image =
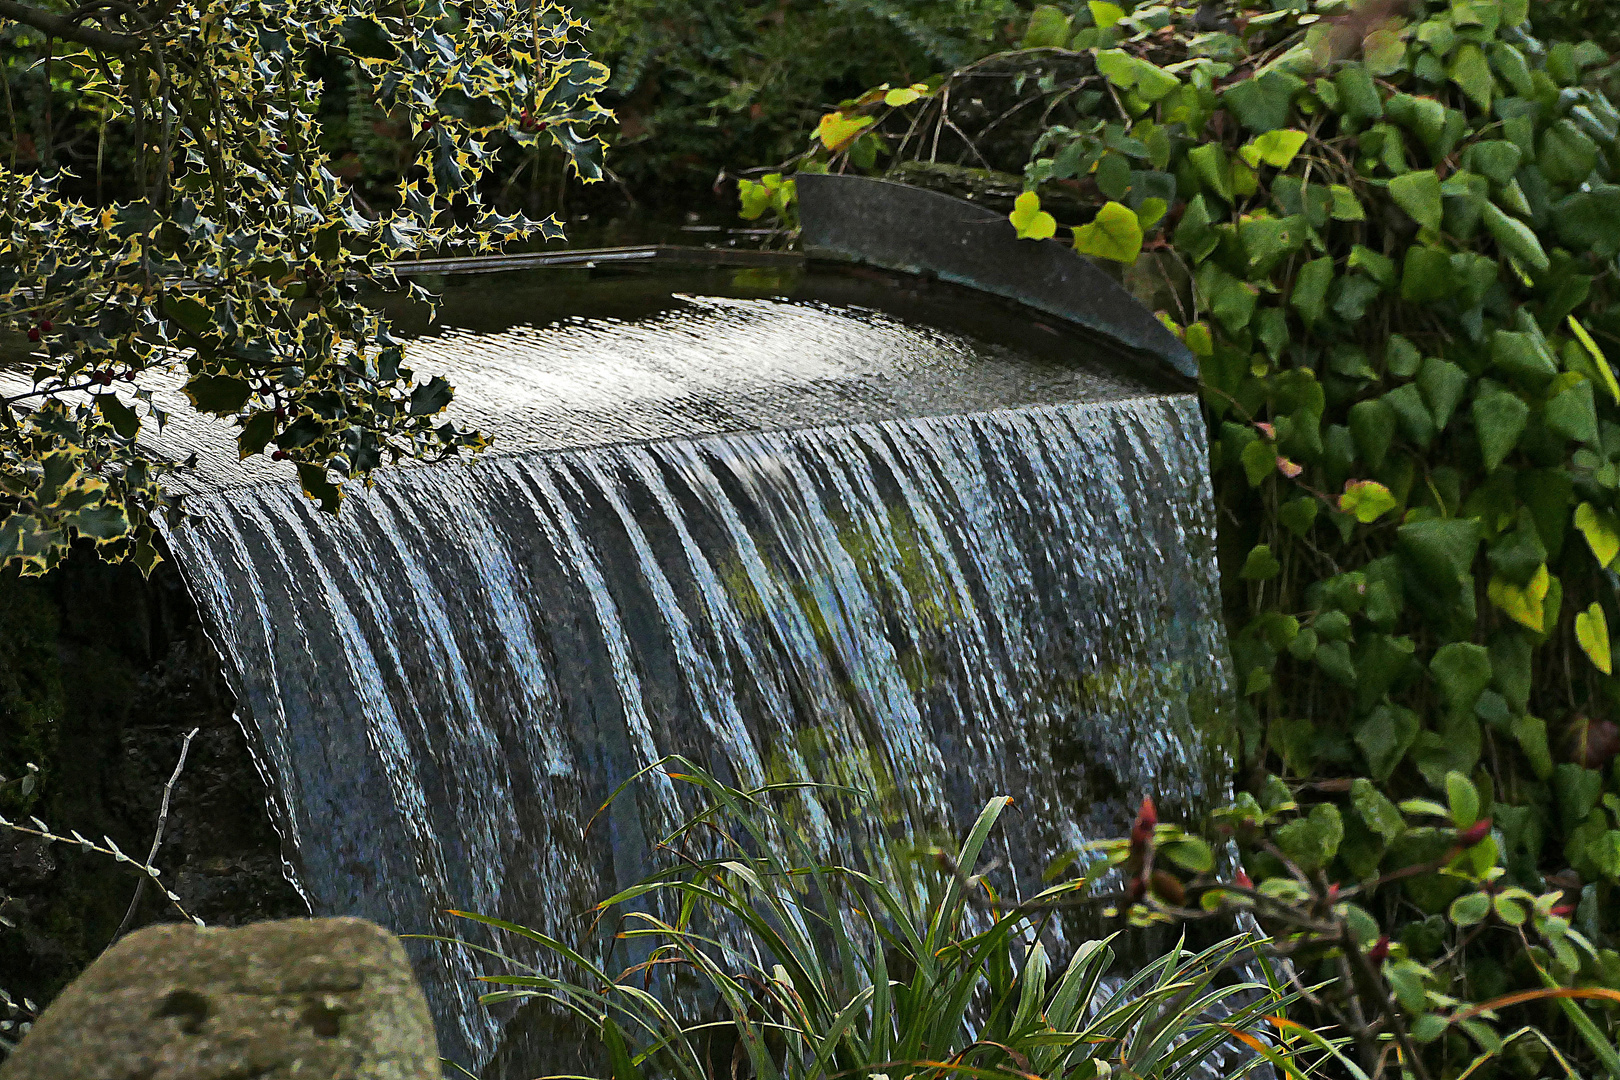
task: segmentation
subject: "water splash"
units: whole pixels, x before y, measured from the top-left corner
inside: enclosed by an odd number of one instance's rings
[[[676,825],[681,812],[667,780],[613,805],[582,843],[582,827],[618,782],[665,753],[682,752],[746,783],[805,777],[848,782],[875,793],[879,813],[859,822],[806,795],[805,824],[830,852],[862,852],[897,834],[922,839],[958,834],[992,794],[1014,793],[1018,809],[999,852],[1030,890],[1050,857],[1118,828],[1143,792],[1175,811],[1203,806],[1215,794],[1205,730],[1226,683],[1198,405],[1188,396],[1146,396],[854,425],[524,454],[394,472],[326,519],[289,486],[264,485],[192,496],[202,522],[170,537],[212,626],[281,792],[302,881],[316,912],[361,914],[402,932],[451,932],[445,907],[471,908],[570,937],[592,902],[642,876],[651,843]],[[458,950],[423,945],[420,967],[448,1057],[482,1062],[496,1045],[497,1022],[475,1004],[474,962]]]

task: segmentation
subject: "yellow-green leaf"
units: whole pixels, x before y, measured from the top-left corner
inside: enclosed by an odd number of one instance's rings
[[[1302,131],[1285,129],[1267,132],[1258,136],[1239,151],[1240,157],[1252,168],[1256,168],[1262,163],[1278,168],[1286,168],[1298,154],[1307,139],[1307,134]]]
[[[1088,9],[1097,28],[1106,30],[1111,28],[1125,17],[1125,13],[1119,5],[1103,0],[1088,0]]]
[[[1603,352],[1577,318],[1572,314],[1567,317],[1571,330],[1592,357],[1606,387],[1615,401],[1620,404],[1620,386]]]
[[[1110,201],[1099,210],[1093,222],[1075,231],[1075,247],[1080,253],[1128,264],[1134,263],[1140,253],[1143,237],[1141,224],[1136,213],[1120,203]]]
[[[1605,613],[1598,603],[1593,602],[1585,612],[1577,614],[1575,621],[1576,636],[1581,647],[1596,667],[1606,675],[1612,675],[1612,657]]]
[[[1489,599],[1498,607],[1516,621],[1536,632],[1542,632],[1544,627],[1544,602],[1550,586],[1550,574],[1544,562],[1538,569],[1528,585],[1520,587],[1499,576],[1492,578],[1487,589]]]
[[[908,87],[891,89],[887,91],[884,97],[885,104],[892,107],[900,107],[915,102],[925,95],[928,91],[926,84],[918,83]]]
[[[1056,222],[1052,215],[1040,209],[1040,200],[1037,193],[1028,190],[1016,198],[1015,208],[1009,216],[1009,220],[1016,230],[1019,239],[1046,239],[1052,237],[1056,230]]]
[[[1575,524],[1585,537],[1596,559],[1602,567],[1608,567],[1620,552],[1620,525],[1612,515],[1598,510],[1590,503],[1582,502],[1575,512]]]
[[[848,146],[860,132],[873,123],[873,118],[869,116],[850,116],[840,111],[823,115],[818,125],[817,136],[828,149],[836,152]]]
[[[1386,486],[1375,481],[1352,481],[1347,483],[1339,501],[1339,510],[1351,515],[1364,524],[1370,523],[1397,506],[1397,501]]]

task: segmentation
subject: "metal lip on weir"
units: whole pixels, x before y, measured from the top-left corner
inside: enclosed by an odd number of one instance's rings
[[[477,274],[547,268],[589,268],[651,264],[751,268],[793,268],[813,263],[858,264],[942,281],[1011,300],[1084,329],[1136,353],[1146,354],[1183,379],[1198,379],[1196,356],[1126,289],[1088,259],[1055,242],[1019,240],[1005,216],[960,198],[884,180],[845,175],[801,173],[796,176],[800,205],[802,254],[661,244],[511,255],[412,260],[391,266],[400,276]]]
[[[1190,349],[1119,283],[1086,258],[1056,242],[1020,240],[1005,216],[980,205],[937,192],[884,180],[848,175],[801,173],[795,176],[802,224],[800,244],[810,258],[866,264],[931,277],[1009,299],[1077,325],[1137,352],[1149,354],[1186,379],[1198,379],[1197,359]]]

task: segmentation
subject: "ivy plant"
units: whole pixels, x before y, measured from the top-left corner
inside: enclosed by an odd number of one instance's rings
[[[1342,992],[1337,1005],[1377,1026],[1355,1067],[1416,1072],[1614,1070],[1615,990],[1620,987],[1620,694],[1613,627],[1620,614],[1620,387],[1609,359],[1620,345],[1620,113],[1606,92],[1620,68],[1562,3],[1533,13],[1527,0],[1414,0],[1408,4],[1252,0],[1226,5],[1095,2],[1036,10],[1024,44],[1044,55],[1084,57],[1074,76],[1040,83],[1048,122],[1033,141],[1010,226],[1032,241],[1050,236],[1117,270],[1198,356],[1220,515],[1223,577],[1239,715],[1234,747],[1248,791],[1225,823],[1247,835],[1252,892],[1317,914],[1313,959]],[[892,103],[883,87],[828,114],[800,168],[906,174],[963,129],[949,95],[958,72],[915,101]],[[1473,1022],[1508,990],[1525,993],[1512,1006],[1541,1027],[1510,1056]],[[1322,930],[1349,895],[1346,934]],[[1180,899],[1138,895],[1139,904],[1181,911]],[[1532,13],[1557,37],[1536,37]],[[972,165],[972,139],[955,160]]]
[[[166,422],[152,390],[178,381],[195,409],[236,428],[239,452],[287,462],[310,498],[335,511],[346,485],[388,462],[478,450],[486,439],[443,418],[454,391],[442,378],[414,374],[384,316],[360,302],[366,285],[394,283],[388,264],[424,251],[488,250],[507,241],[560,236],[560,222],[494,213],[480,191],[499,143],[554,144],[586,181],[600,177],[598,127],[611,116],[596,99],[609,74],[579,44],[584,25],[553,1],[457,6],[426,0],[382,4],[366,0],[172,0],[155,6],[35,4],[3,0],[0,20],[25,26],[52,79],[71,83],[133,154],[132,173],[105,202],[70,196],[49,136],[31,139],[13,109],[0,172],[0,320],[13,336],[9,378],[0,392],[0,564],[38,575],[59,562],[77,537],[94,541],[106,557],[155,564],[153,515],[178,509],[160,482],[176,465],[149,451],[146,438]],[[411,157],[391,208],[370,214],[327,165],[311,64],[335,58],[350,64],[372,105],[410,134]]]

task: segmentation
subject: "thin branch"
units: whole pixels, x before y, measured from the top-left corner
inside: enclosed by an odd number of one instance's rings
[[[37,29],[49,36],[70,40],[97,50],[121,54],[135,52],[143,48],[143,42],[137,37],[107,31],[84,25],[66,17],[14,0],[0,0],[0,17],[8,18]]]
[[[184,738],[177,764],[164,789],[157,826],[146,864],[151,865],[155,859],[165,832],[172,792],[180,777],[192,741],[201,729],[193,728]],[[138,882],[128,910],[113,937],[114,942],[126,933],[134,919],[149,877],[144,874]]]

